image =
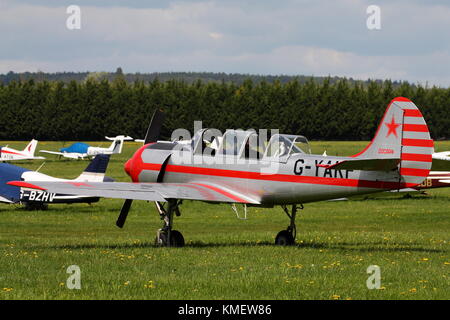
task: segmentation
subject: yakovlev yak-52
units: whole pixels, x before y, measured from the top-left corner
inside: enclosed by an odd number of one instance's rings
[[[43,157],[35,157],[34,155],[38,141],[33,139],[30,142],[25,148],[25,149],[21,151],[10,148],[8,146],[4,147],[0,147],[0,161],[10,161],[21,160],[25,160],[46,159]]]
[[[354,156],[344,157],[325,156],[310,154],[306,139],[302,136],[279,134],[273,134],[266,146],[251,149],[252,142],[259,139],[256,131],[228,130],[224,133],[216,150],[204,142],[209,129],[203,129],[195,133],[190,143],[173,141],[164,142],[158,140],[163,114],[157,111],[152,118],[143,146],[125,163],[125,170],[132,179],[132,183],[120,182],[75,183],[35,181],[27,187],[54,192],[126,199],[116,223],[118,227],[123,227],[133,200],[154,201],[164,225],[157,233],[157,244],[171,246],[184,246],[184,239],[181,233],[173,229],[173,218],[180,215],[180,205],[184,199],[265,207],[281,206],[290,220],[290,225],[276,236],[275,243],[281,245],[290,245],[295,243],[297,210],[306,203],[390,190],[396,190],[421,184],[430,171],[434,146],[424,119],[415,104],[406,98],[398,97],[390,102],[373,140],[364,150]],[[9,182],[19,186],[22,182]]]
[[[73,143],[72,145],[66,148],[61,148],[60,152],[44,150],[40,150],[40,152],[48,153],[57,155],[73,159],[83,159],[86,157],[91,157],[95,156],[99,154],[106,154],[110,155],[115,154],[119,154],[122,152],[123,144],[125,140],[133,140],[131,137],[127,136],[120,135],[112,138],[104,137],[112,142],[113,141],[109,148],[95,147],[89,146],[88,144],[80,142]]]
[[[39,172],[30,170],[9,164],[0,163],[0,202],[15,204],[23,204],[29,209],[45,209],[48,204],[71,203],[93,203],[99,201],[99,197],[88,196],[68,194],[64,194],[60,192],[49,192],[27,188],[27,183],[37,180],[42,181],[62,182],[74,184],[80,184],[88,182],[95,182],[112,181],[111,178],[105,177],[105,173],[107,168],[110,156],[108,155],[98,155],[92,160],[84,171],[77,178],[70,180],[52,177]],[[15,186],[7,185],[7,182],[21,180],[20,186]]]

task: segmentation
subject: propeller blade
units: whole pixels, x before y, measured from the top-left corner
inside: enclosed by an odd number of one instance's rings
[[[157,141],[160,135],[161,129],[165,118],[165,114],[162,110],[156,109],[153,115],[150,123],[144,140],[144,144],[146,144]]]
[[[116,222],[116,226],[120,227],[118,228],[123,228],[124,225],[127,217],[133,200],[131,199],[126,199],[123,205],[119,216]]]

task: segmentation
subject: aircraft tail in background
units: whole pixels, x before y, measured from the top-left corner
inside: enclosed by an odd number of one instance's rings
[[[38,141],[34,139],[32,139],[27,146],[26,146],[22,152],[28,156],[33,157],[38,143]]]
[[[111,155],[99,154],[91,161],[87,167],[74,181],[95,182],[103,182],[109,161]]]
[[[120,136],[112,137],[104,137],[108,140],[109,140],[113,141],[111,145],[108,149],[108,154],[119,154],[122,152],[123,144],[125,140],[132,140],[134,139],[129,136],[128,136],[118,135]]]

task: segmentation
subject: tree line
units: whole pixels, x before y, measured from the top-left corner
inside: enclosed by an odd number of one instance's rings
[[[240,85],[245,81],[250,79],[254,83],[264,82],[273,83],[277,81],[283,84],[295,80],[303,84],[312,79],[318,83],[322,83],[326,80],[333,84],[344,78],[335,76],[334,77],[295,75],[263,75],[234,73],[212,72],[170,72],[132,73],[124,73],[121,67],[118,67],[115,72],[59,72],[51,73],[39,71],[37,72],[22,72],[18,73],[11,71],[5,74],[0,74],[0,83],[7,84],[13,81],[26,81],[32,79],[39,82],[44,81],[61,81],[67,83],[71,81],[85,81],[89,79],[93,79],[98,81],[105,80],[113,81],[119,75],[129,83],[139,81],[150,82],[156,80],[164,82],[171,80],[180,80],[191,84],[199,80],[203,82],[215,82],[219,83],[223,82],[232,83]],[[357,80],[349,77],[347,80],[350,84],[357,83],[367,85],[370,81],[362,80]],[[392,84],[395,88],[401,85],[403,81],[393,81]],[[380,83],[382,83],[382,80],[370,80]]]
[[[421,109],[434,139],[450,139],[450,88],[428,88],[407,83],[395,85],[390,81],[369,81],[365,83],[351,82],[346,79],[333,81],[329,77],[320,82],[311,79],[303,82],[296,79],[283,83],[277,80],[271,82],[246,80],[241,83],[173,80],[163,81],[156,79],[150,81],[136,80],[130,84],[122,74],[118,74],[113,80],[89,78],[84,81],[38,81],[31,79],[0,84],[0,111],[1,117],[0,140],[26,140],[30,139],[71,141],[76,140],[86,141],[103,140],[105,135],[109,136],[123,134],[142,139],[155,108],[163,109],[167,114],[162,134],[167,139],[175,128],[186,128],[192,132],[194,120],[203,120],[203,127],[216,128],[223,131],[228,128],[278,129],[283,133],[304,135],[312,140],[370,140],[390,100],[398,96],[408,97]]]

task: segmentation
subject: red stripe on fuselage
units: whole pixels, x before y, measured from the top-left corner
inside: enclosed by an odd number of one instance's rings
[[[15,152],[3,149],[2,148],[1,153],[5,153],[17,155],[25,157],[24,156],[26,155],[19,153]]]
[[[205,189],[198,186],[191,185],[185,184],[175,184],[175,186],[177,186],[191,188],[200,192],[206,199],[207,200],[212,201],[216,200],[215,196],[208,190],[205,190]]]
[[[302,183],[311,184],[328,185],[348,187],[360,187],[382,189],[393,189],[411,187],[417,185],[416,183],[405,183],[363,180],[339,178],[330,178],[282,174],[264,175],[258,172],[242,171],[210,168],[173,165],[167,165],[166,170],[167,173],[179,173],[199,175],[246,179],[272,181],[283,182]],[[144,163],[141,169],[144,170],[160,170],[155,168],[156,164]]]
[[[45,191],[46,189],[36,185],[22,181],[10,181],[6,183],[9,185],[10,185],[23,188],[27,188],[41,190]]]
[[[209,185],[198,183],[193,183],[193,184],[201,186],[219,193],[229,198],[238,202],[247,203],[249,202],[245,200],[234,195],[219,188]]]

